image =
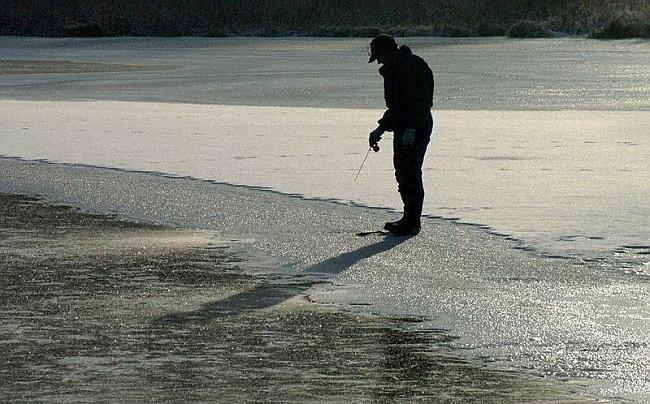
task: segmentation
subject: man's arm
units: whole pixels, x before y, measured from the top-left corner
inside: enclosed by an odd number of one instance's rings
[[[380,127],[389,132],[393,131],[395,127],[395,117],[393,112],[389,109],[387,109],[384,114],[382,118],[378,120],[378,123]]]

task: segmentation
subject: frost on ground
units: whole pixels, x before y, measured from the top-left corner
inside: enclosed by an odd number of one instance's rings
[[[574,390],[603,396],[647,399],[650,390],[649,371],[648,282],[642,277],[571,264],[565,260],[538,257],[514,248],[516,243],[468,226],[459,226],[435,219],[426,220],[422,234],[413,239],[355,236],[359,229],[370,229],[395,216],[385,211],[303,199],[275,193],[188,179],[104,169],[1,159],[0,191],[36,195],[92,211],[111,212],[132,219],[214,231],[224,240],[233,239],[248,243],[246,249],[273,260],[275,274],[268,284],[167,312],[151,324],[201,325],[220,317],[224,311],[262,311],[290,303],[293,297],[307,296],[310,301],[346,311],[380,313],[385,316],[419,318],[411,329],[442,329],[455,338],[443,344],[452,352],[502,368],[527,370],[537,375],[565,381]],[[255,301],[255,293],[275,298]]]

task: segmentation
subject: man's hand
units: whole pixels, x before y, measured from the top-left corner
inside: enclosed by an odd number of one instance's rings
[[[410,147],[414,145],[415,141],[415,136],[416,130],[412,128],[408,128],[406,129],[405,129],[402,135],[402,144],[406,147]]]
[[[379,127],[372,131],[369,136],[369,146],[371,147],[378,144],[378,143],[381,139],[385,131],[384,130],[380,125]]]

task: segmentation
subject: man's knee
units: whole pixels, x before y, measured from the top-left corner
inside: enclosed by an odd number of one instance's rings
[[[412,175],[414,176],[402,175],[396,173],[396,178],[398,185],[398,192],[419,193],[423,193],[424,191],[423,183],[421,175]]]

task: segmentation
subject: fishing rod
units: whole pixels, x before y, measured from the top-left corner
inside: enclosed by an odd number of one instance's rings
[[[377,144],[373,144],[375,145],[370,146],[365,156],[357,173],[354,181],[356,182],[363,167],[366,161],[371,150],[374,150],[374,152],[378,152],[380,149],[380,148]]]

